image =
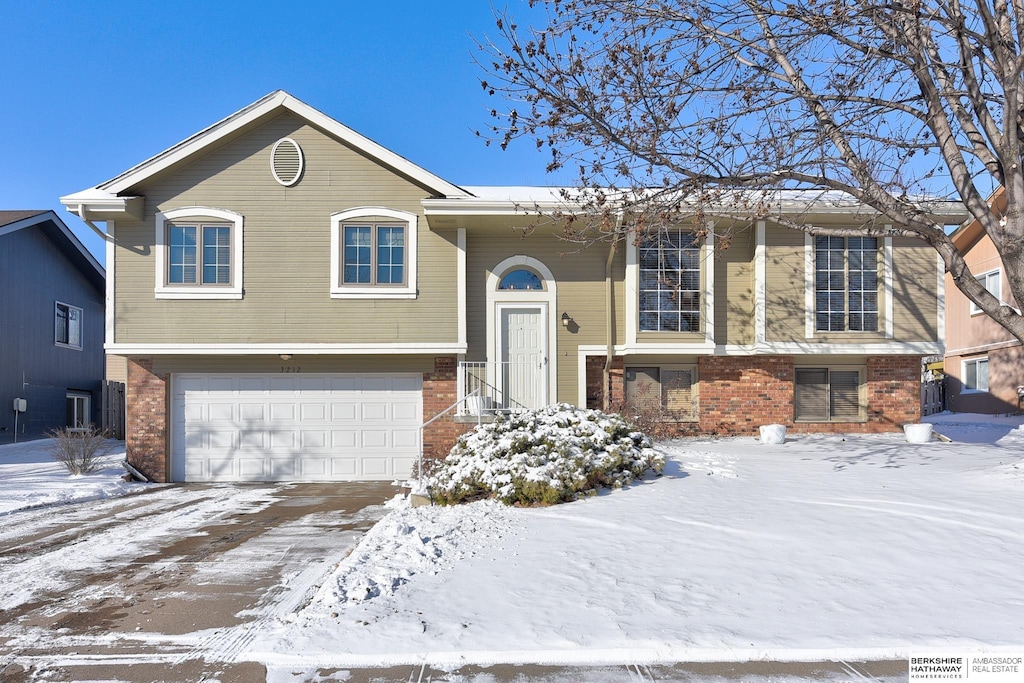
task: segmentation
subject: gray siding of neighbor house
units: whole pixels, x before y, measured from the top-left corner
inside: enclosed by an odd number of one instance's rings
[[[92,421],[99,422],[100,390],[104,369],[104,297],[53,242],[36,227],[27,227],[0,237],[0,444],[14,441],[13,398],[26,398],[28,410],[18,417],[18,441],[38,438],[51,429],[66,426],[66,393],[70,390],[90,393]],[[55,305],[57,301],[82,309],[82,350],[55,345]]]
[[[289,113],[258,123],[197,158],[190,159],[125,192],[146,197],[144,221],[116,221],[115,277],[116,343],[346,343],[355,344],[420,343],[453,343],[457,341],[457,263],[456,230],[431,231],[419,202],[432,193]],[[199,205],[236,212],[244,217],[242,300],[172,300],[155,298],[155,213]],[[418,293],[415,299],[332,299],[330,295],[331,253],[331,214],[356,207],[383,207],[418,214]],[[283,137],[291,137],[302,147],[306,168],[297,184],[285,188],[272,177],[270,162],[271,147]]]

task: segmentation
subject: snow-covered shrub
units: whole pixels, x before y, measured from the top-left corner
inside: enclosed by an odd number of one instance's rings
[[[425,481],[435,502],[450,504],[493,497],[507,504],[552,504],[574,500],[582,493],[593,492],[601,486],[618,488],[650,470],[660,474],[665,458],[652,449],[650,440],[619,415],[577,408],[568,404],[558,404],[534,411],[503,416],[460,437],[448,456],[436,466]]]

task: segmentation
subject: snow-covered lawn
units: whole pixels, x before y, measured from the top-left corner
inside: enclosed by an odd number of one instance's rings
[[[912,651],[1024,651],[1024,432],[1020,419],[941,414],[934,421],[955,443],[907,444],[901,436],[790,436],[782,446],[763,445],[753,438],[679,440],[657,444],[668,460],[664,476],[585,500],[547,508],[508,508],[489,501],[451,508],[395,508],[337,568],[304,610],[263,628],[247,655],[274,667],[359,666],[425,662],[437,666],[498,662],[577,663],[905,658]]]
[[[93,474],[78,476],[73,476],[49,454],[52,439],[42,439],[15,444],[0,445],[0,516],[19,510],[50,505],[80,502],[122,495],[142,489],[146,485],[126,482],[121,478],[125,471],[120,464],[125,458],[124,442],[110,442],[110,453],[103,457],[100,465]]]

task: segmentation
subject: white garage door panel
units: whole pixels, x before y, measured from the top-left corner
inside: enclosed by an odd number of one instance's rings
[[[393,479],[410,476],[418,455],[422,405],[422,376],[414,374],[226,375],[179,374],[173,377],[172,424],[172,478],[176,481],[252,481]]]

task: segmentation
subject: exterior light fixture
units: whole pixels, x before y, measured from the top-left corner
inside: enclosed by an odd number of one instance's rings
[[[562,326],[568,328],[573,319],[566,313],[568,312],[563,312],[560,319]]]
[[[280,354],[280,356],[279,356],[281,360],[286,361],[291,360],[293,356],[290,354],[284,353],[286,354]]]

